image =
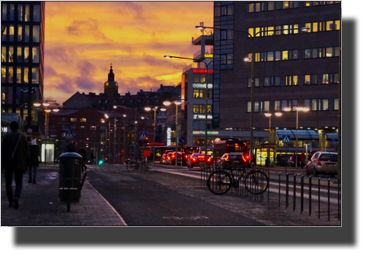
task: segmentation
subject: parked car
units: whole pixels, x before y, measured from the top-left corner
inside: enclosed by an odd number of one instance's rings
[[[212,164],[213,160],[212,156],[208,156],[207,154],[207,159],[205,163],[205,154],[195,153],[193,153],[193,154],[189,156],[187,162],[187,166],[188,168],[192,168],[195,166],[205,165],[208,166]]]
[[[249,163],[250,159],[249,155],[241,152],[233,152],[229,153],[225,153],[217,162],[217,166],[221,168],[227,168],[231,167],[235,168]]]
[[[177,158],[177,164],[180,165],[186,165],[186,160],[184,158],[184,152],[178,151],[176,155],[176,152],[172,152],[169,159],[166,164],[175,165]]]
[[[168,159],[171,154],[173,151],[169,151],[167,150],[162,156],[160,160],[161,165],[162,164],[166,164],[169,159]]]
[[[313,174],[313,175],[317,176],[317,174],[328,174],[332,176],[336,175],[338,167],[337,166],[337,161],[338,155],[337,153],[329,152],[316,152],[311,158],[308,162],[306,166],[306,171],[307,175]]]

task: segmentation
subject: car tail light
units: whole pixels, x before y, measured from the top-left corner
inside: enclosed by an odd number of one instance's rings
[[[193,161],[196,161],[196,158],[192,158]]]
[[[188,155],[185,155],[186,160],[188,157]]]
[[[229,156],[227,154],[224,158],[225,161],[229,160]]]
[[[321,167],[321,162],[318,158],[317,160],[317,165],[320,165]]]
[[[249,155],[243,155],[242,158],[244,162],[246,162],[250,160]]]
[[[211,161],[211,157],[210,156],[207,160],[207,162],[210,162]]]
[[[199,156],[197,157],[199,158],[204,158],[206,156],[201,155]]]
[[[170,157],[167,157],[168,160],[170,160]]]

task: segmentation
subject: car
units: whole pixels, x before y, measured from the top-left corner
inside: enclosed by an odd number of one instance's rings
[[[195,153],[193,153],[193,154],[189,156],[187,162],[187,166],[188,168],[192,168],[195,166],[199,166],[204,165],[208,166],[212,164],[213,160],[212,156],[208,156],[207,154],[207,159],[205,164],[205,154]]]
[[[314,154],[309,161],[306,166],[306,172],[308,176],[312,173],[315,177],[319,174],[328,174],[332,176],[336,175],[337,173],[338,167],[337,162],[338,154],[333,152],[323,152],[319,151]]]
[[[173,151],[169,150],[167,150],[162,156],[160,160],[160,163],[163,164],[167,164],[167,161],[170,159],[168,159],[171,154]]]
[[[180,165],[186,165],[186,160],[184,158],[184,152],[178,151],[176,156],[176,153],[177,152],[172,152],[169,161],[168,159],[166,164],[175,165],[176,161],[176,157],[177,157],[177,164]]]
[[[249,164],[250,158],[248,154],[245,154],[241,152],[229,152],[231,153],[226,153],[222,155],[222,156],[217,162],[217,166],[221,168],[227,168],[231,167],[235,168],[244,165]]]

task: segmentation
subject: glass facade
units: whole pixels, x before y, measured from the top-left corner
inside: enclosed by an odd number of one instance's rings
[[[45,3],[37,1],[13,2],[9,1],[1,3],[2,17],[2,26],[5,28],[2,35],[2,46],[1,50],[2,56],[2,113],[19,113],[23,121],[23,126],[25,129],[30,128],[34,131],[43,131],[44,122],[38,118],[44,115],[38,112],[32,105],[35,100],[41,100],[43,96],[43,72],[44,68],[43,64],[44,38],[44,21]]]

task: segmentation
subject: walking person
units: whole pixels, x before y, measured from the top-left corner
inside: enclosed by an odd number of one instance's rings
[[[85,164],[87,160],[86,150],[84,148],[80,148],[78,151],[78,155],[79,153],[82,157],[81,161],[80,162],[81,166],[81,170],[84,171],[86,171],[87,167]]]
[[[77,142],[73,141],[71,143],[67,145],[66,150],[68,152],[77,152]]]
[[[30,156],[29,175],[29,179],[28,183],[31,183],[36,184],[36,181],[37,169],[39,165],[39,158],[40,154],[39,151],[39,147],[37,143],[37,138],[36,138],[31,141],[30,150]]]
[[[22,189],[22,184],[23,174],[27,172],[27,168],[30,160],[29,153],[28,145],[26,137],[22,134],[18,132],[19,127],[17,122],[13,121],[10,125],[11,132],[4,136],[2,144],[1,153],[1,164],[2,168],[5,172],[6,190],[6,194],[8,198],[9,203],[9,207],[19,208],[19,201]],[[12,180],[14,174],[15,184],[16,184],[14,194],[12,187]]]
[[[302,170],[305,164],[305,161],[306,157],[304,153],[301,153],[299,157],[300,165],[301,163],[301,165]]]

